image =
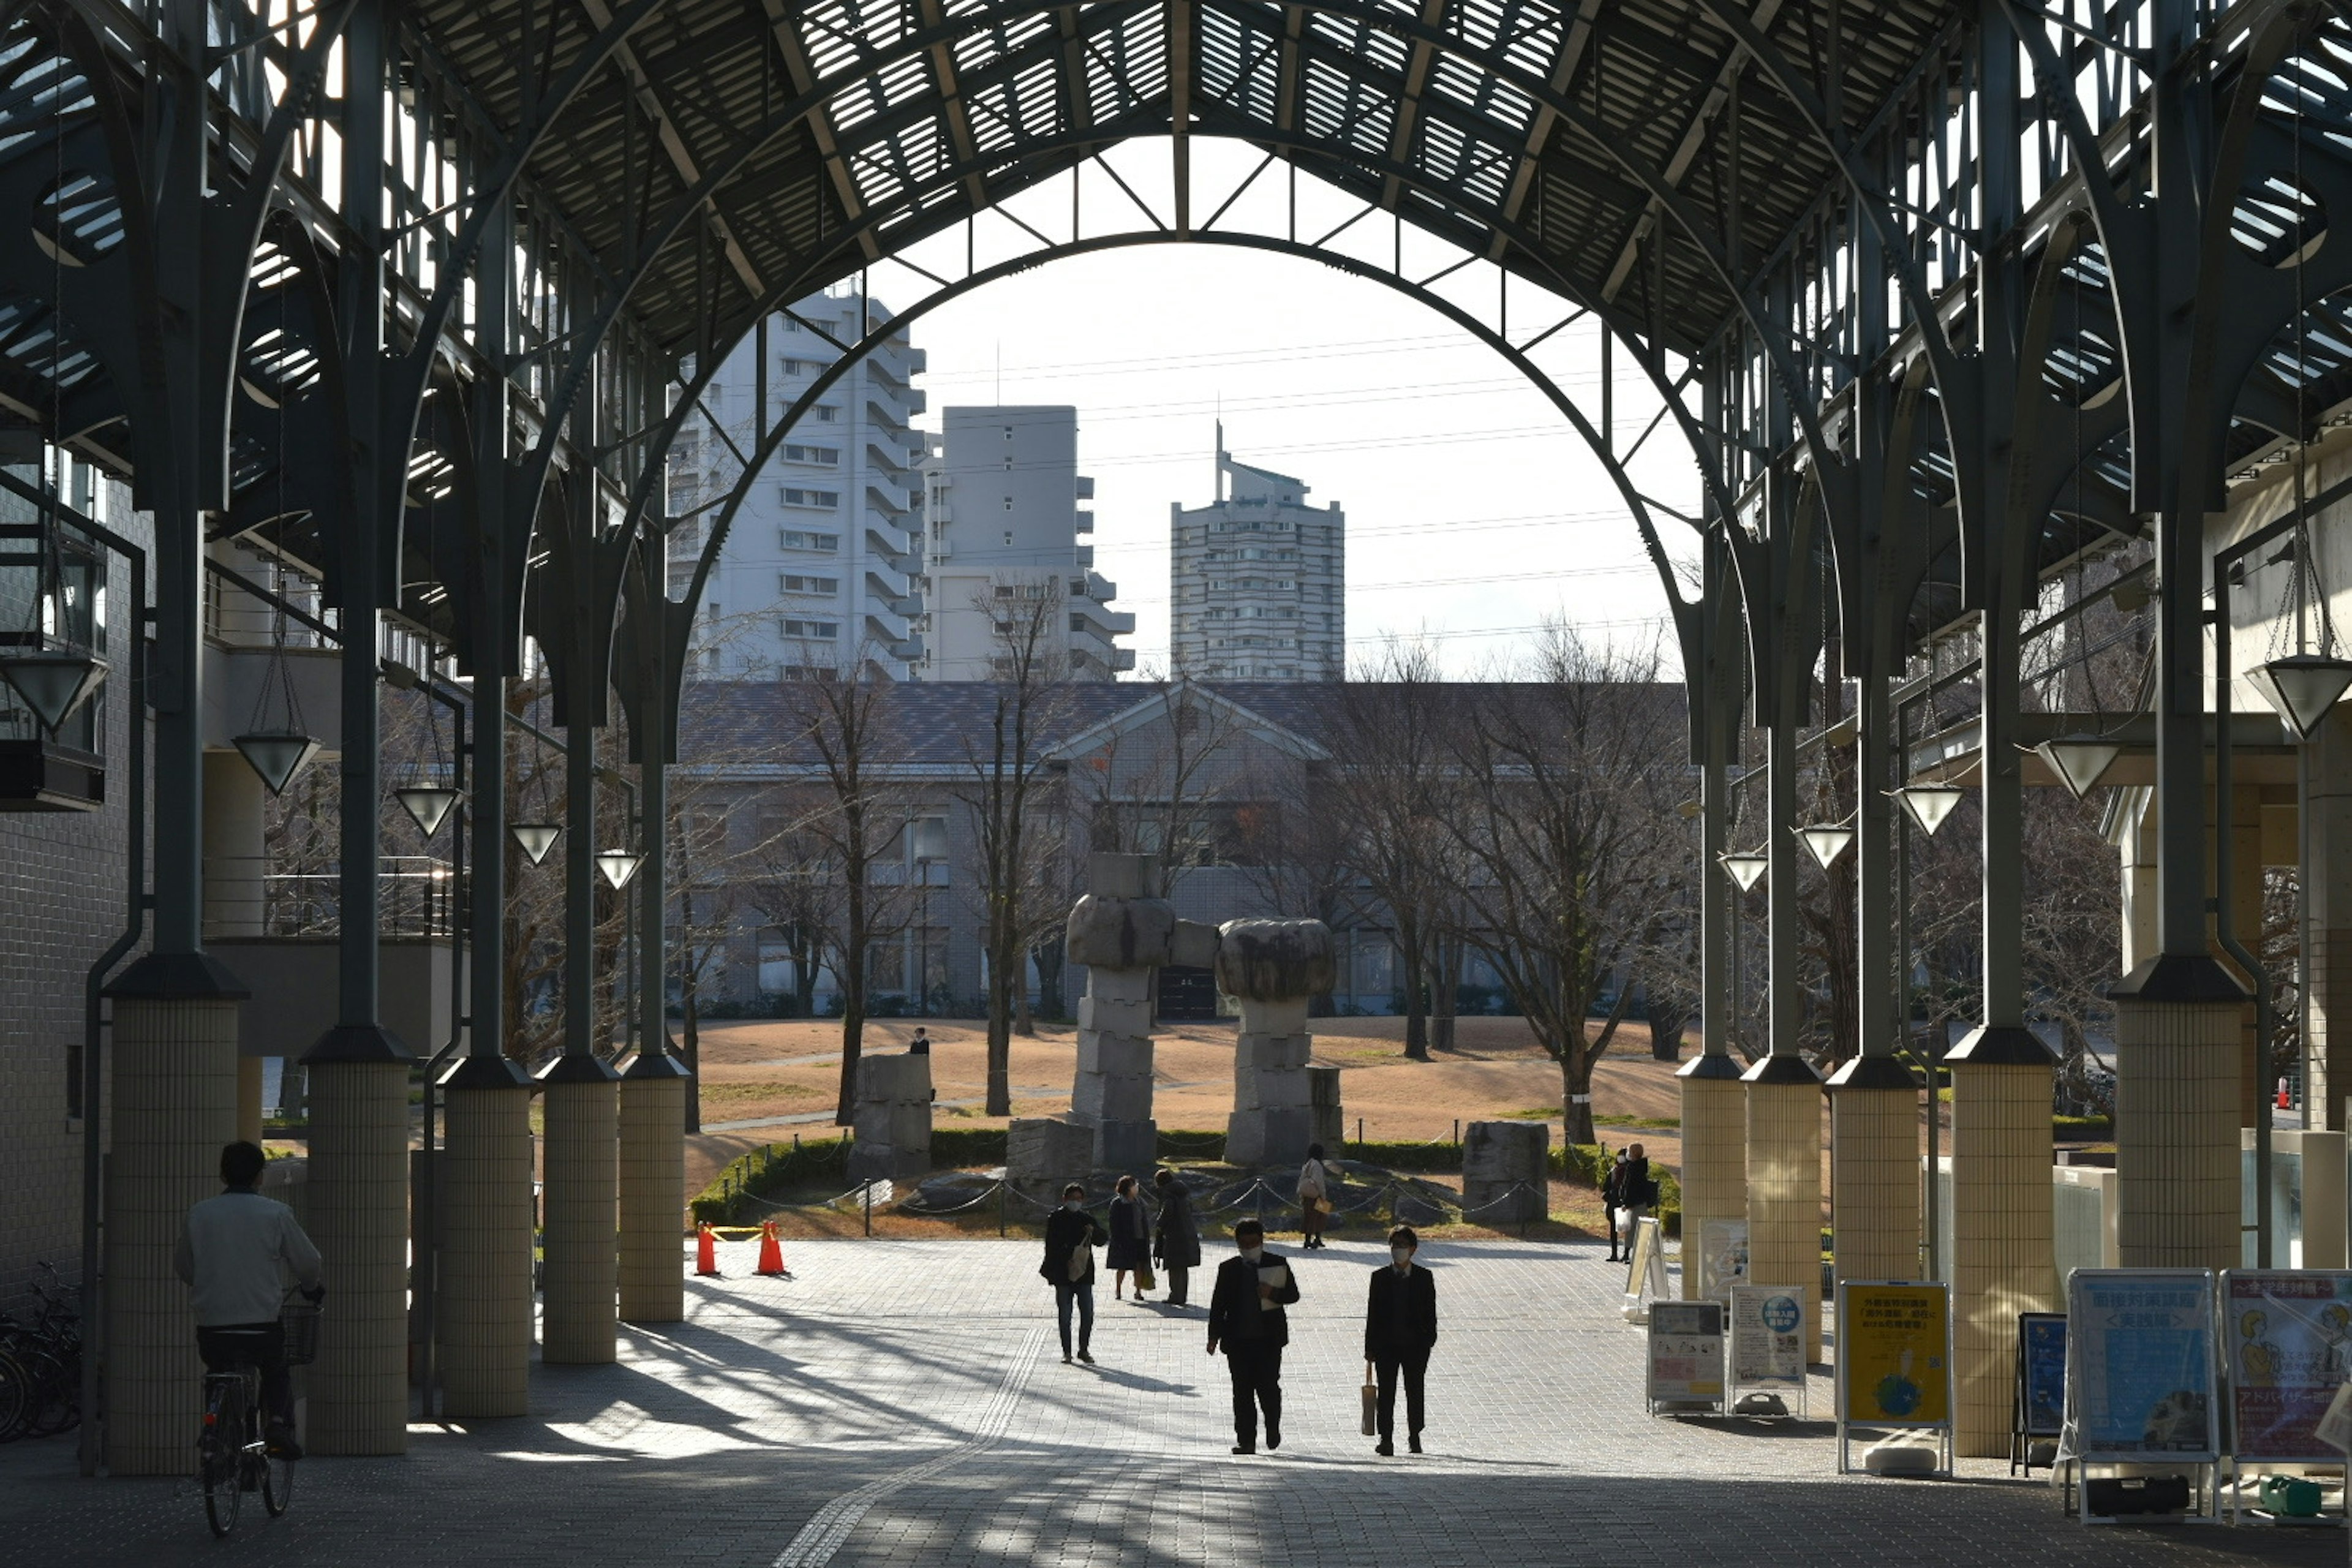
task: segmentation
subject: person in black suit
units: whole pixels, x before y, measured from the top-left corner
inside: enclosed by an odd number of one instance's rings
[[[1391,1264],[1372,1270],[1365,1331],[1365,1357],[1378,1371],[1378,1455],[1393,1455],[1393,1415],[1397,1382],[1402,1372],[1406,1393],[1410,1451],[1422,1453],[1421,1435],[1425,1422],[1424,1373],[1438,1333],[1433,1279],[1428,1270],[1414,1264],[1418,1237],[1410,1227],[1400,1226],[1391,1235]]]
[[[1222,1263],[1216,1276],[1208,1317],[1208,1352],[1213,1356],[1223,1347],[1232,1384],[1235,1434],[1234,1454],[1255,1453],[1259,1408],[1264,1412],[1266,1449],[1278,1449],[1281,1442],[1280,1357],[1288,1339],[1286,1308],[1300,1300],[1295,1274],[1281,1257],[1264,1247],[1263,1226],[1256,1219],[1244,1219],[1234,1228],[1239,1255]],[[1282,1283],[1267,1284],[1260,1270],[1282,1267]]]

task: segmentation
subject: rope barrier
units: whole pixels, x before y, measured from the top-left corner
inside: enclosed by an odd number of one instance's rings
[[[999,1180],[969,1202],[946,1208],[928,1208],[915,1206],[905,1201],[898,1202],[893,1205],[897,1212],[915,1217],[936,1218],[968,1211],[998,1195],[1000,1190],[1010,1191],[1009,1182]]]

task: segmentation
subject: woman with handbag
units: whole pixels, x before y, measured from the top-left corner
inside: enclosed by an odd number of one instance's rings
[[[1109,1241],[1106,1265],[1114,1271],[1115,1299],[1124,1299],[1124,1288],[1129,1273],[1134,1274],[1138,1302],[1153,1284],[1149,1265],[1150,1225],[1134,1175],[1120,1175],[1108,1211]]]
[[[1064,1364],[1072,1362],[1071,1318],[1074,1303],[1079,1318],[1076,1360],[1092,1364],[1089,1344],[1094,1320],[1093,1279],[1094,1263],[1092,1248],[1105,1244],[1104,1230],[1084,1208],[1085,1188],[1075,1182],[1064,1187],[1062,1206],[1046,1219],[1044,1258],[1039,1272],[1055,1288]]]
[[[1166,1303],[1172,1306],[1188,1305],[1188,1272],[1201,1265],[1201,1243],[1189,1192],[1170,1168],[1158,1169],[1153,1179],[1160,1205],[1153,1254],[1168,1274],[1169,1289]]]
[[[1321,1238],[1326,1218],[1332,1207],[1329,1194],[1330,1177],[1324,1161],[1324,1147],[1318,1142],[1310,1145],[1297,1181],[1297,1195],[1302,1213],[1303,1249],[1320,1249],[1326,1245]]]

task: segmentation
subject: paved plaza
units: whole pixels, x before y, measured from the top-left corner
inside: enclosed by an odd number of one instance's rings
[[[1426,1456],[1378,1460],[1356,1431],[1365,1269],[1385,1254],[1360,1239],[1301,1259],[1282,1451],[1234,1458],[1223,1368],[1203,1354],[1202,1312],[1101,1301],[1094,1368],[1062,1365],[1031,1244],[852,1240],[793,1245],[792,1280],[750,1278],[751,1247],[725,1248],[726,1279],[690,1283],[690,1322],[667,1331],[625,1331],[619,1366],[535,1369],[532,1416],[464,1430],[415,1426],[406,1458],[307,1461],[292,1514],[272,1522],[254,1506],[228,1544],[208,1539],[189,1482],[77,1479],[66,1439],[0,1447],[0,1563],[464,1565],[470,1568],[614,1563],[860,1568],[887,1564],[1804,1564],[2340,1563],[2347,1547],[2338,1531],[2083,1529],[2064,1521],[2048,1486],[2009,1481],[2000,1464],[1970,1464],[1954,1483],[1837,1479],[1828,1423],[1775,1426],[1653,1420],[1642,1413],[1638,1334],[1615,1310],[1622,1275],[1592,1247],[1433,1243],[1443,1312]],[[1824,1379],[1812,1389],[1815,1413],[1830,1408]]]

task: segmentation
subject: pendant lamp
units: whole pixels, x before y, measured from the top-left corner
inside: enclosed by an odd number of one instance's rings
[[[1930,837],[1934,837],[1962,798],[1963,791],[1955,785],[1929,784],[1906,785],[1894,792],[1916,824]]]
[[[1825,870],[1834,866],[1853,841],[1856,833],[1851,828],[1836,826],[1817,826],[1801,829],[1800,834],[1817,862]]]
[[[1763,879],[1769,866],[1769,857],[1761,852],[1725,853],[1719,858],[1722,865],[1743,892],[1752,890]]]
[[[2115,763],[2122,749],[2118,743],[2080,733],[2041,742],[2032,748],[2076,799],[2084,798]]]
[[[616,890],[625,888],[632,879],[644,858],[642,855],[621,849],[608,849],[598,854],[595,858],[598,868],[610,885]]]
[[[2250,678],[2283,721],[2302,740],[2309,740],[2352,682],[2352,660],[2315,654],[2299,653],[2270,661],[2250,671]]]

